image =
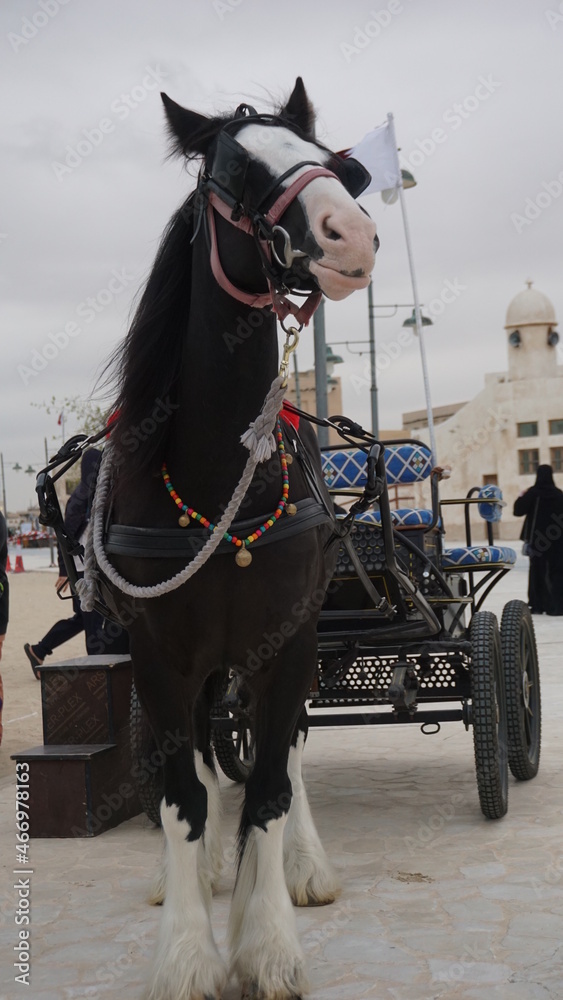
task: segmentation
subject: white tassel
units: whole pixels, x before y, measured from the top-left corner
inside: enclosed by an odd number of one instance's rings
[[[274,381],[266,398],[260,414],[249,426],[248,430],[241,436],[241,442],[249,451],[258,464],[265,461],[275,453],[276,445],[273,430],[282,405],[287,385],[279,375]]]

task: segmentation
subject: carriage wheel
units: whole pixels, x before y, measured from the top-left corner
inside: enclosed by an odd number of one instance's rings
[[[164,785],[162,767],[157,767],[153,775],[147,766],[158,748],[145,712],[139,700],[134,683],[131,690],[130,715],[130,743],[132,772],[136,777],[136,788],[139,800],[144,811],[150,820],[158,826],[161,826],[160,811],[160,804],[164,794]]]
[[[254,733],[251,714],[240,707],[236,691],[233,699],[229,698],[229,705],[224,701],[227,694],[232,695],[233,687],[238,683],[232,677],[227,679],[221,690],[220,695],[213,709],[213,715],[220,718],[231,718],[233,729],[212,729],[212,743],[216,758],[222,771],[229,779],[238,783],[245,783],[254,767]],[[234,711],[228,710],[232,699]]]
[[[471,678],[472,717],[475,759],[479,797],[482,812],[487,818],[496,819],[506,815],[508,802],[508,767],[506,706],[500,637],[496,617],[489,612],[476,612],[471,620],[470,637],[472,645]]]
[[[501,626],[501,635],[507,707],[508,761],[511,772],[519,780],[528,780],[536,776],[539,766],[541,743],[541,702],[539,668],[533,621],[528,607],[523,601],[513,600],[506,605],[503,612]]]

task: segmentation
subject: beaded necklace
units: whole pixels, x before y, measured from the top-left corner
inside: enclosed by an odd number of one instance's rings
[[[238,565],[242,567],[248,566],[253,559],[248,547],[275,524],[284,511],[289,515],[296,515],[297,509],[294,504],[288,503],[289,489],[288,458],[286,454],[279,417],[276,426],[277,447],[279,453],[282,472],[282,495],[274,514],[245,539],[241,539],[236,536],[226,532],[223,537],[238,549],[235,559]],[[199,522],[212,533],[216,526],[201,514],[183,502],[173,487],[165,462],[161,468],[163,480],[167,489],[177,506],[182,512],[178,520],[181,527],[189,526],[191,520]]]

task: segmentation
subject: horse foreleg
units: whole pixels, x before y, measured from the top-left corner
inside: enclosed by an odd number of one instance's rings
[[[196,772],[199,779],[205,787],[207,792],[207,816],[202,845],[202,857],[199,869],[199,873],[204,891],[210,896],[217,888],[223,865],[223,856],[221,840],[221,819],[222,813],[218,779],[214,766],[211,751],[202,752],[196,750],[195,759]]]
[[[302,757],[308,729],[306,712],[303,708],[289,752],[288,772],[292,787],[292,799],[284,835],[284,868],[286,882],[292,901],[299,906],[332,904],[340,890],[339,882],[321,843],[310,809],[302,774]]]
[[[248,832],[232,902],[229,925],[232,967],[242,985],[244,997],[253,1000],[286,1000],[300,996],[307,988],[304,956],[298,938],[294,911],[283,874],[283,833],[287,817],[285,814],[264,823],[263,828],[253,825]]]
[[[232,966],[242,985],[245,996],[262,1000],[287,1000],[301,996],[307,989],[304,955],[297,934],[295,914],[284,876],[283,837],[292,796],[287,767],[289,748],[308,685],[307,665],[314,661],[317,634],[313,633],[305,642],[293,643],[292,650],[300,654],[292,656],[289,647],[272,666],[266,688],[257,691],[256,718],[256,763],[246,785],[245,804],[240,830],[241,858],[232,904],[229,925]]]
[[[207,790],[207,816],[204,834],[201,842],[198,872],[203,892],[207,898],[216,890],[222,869],[223,859],[221,840],[221,805],[218,779],[212,763],[206,763],[206,755],[196,750],[195,757],[196,774]],[[157,873],[154,879],[148,899],[149,905],[161,905],[165,899],[167,883],[169,878],[166,839],[163,835],[162,851]]]
[[[197,778],[192,750],[183,746],[178,753],[165,763],[165,796],[161,805],[162,826],[166,839],[166,892],[156,953],[146,995],[147,1000],[216,1000],[226,981],[226,970],[213,938],[209,910],[210,894],[206,887],[203,840],[207,809],[207,794],[205,785]]]

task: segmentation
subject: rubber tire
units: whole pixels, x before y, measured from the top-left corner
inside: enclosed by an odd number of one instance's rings
[[[211,738],[213,749],[218,763],[225,776],[235,782],[241,784],[245,783],[252,771],[254,764],[253,741],[253,733],[251,724],[241,732],[236,728],[236,722],[234,721],[232,734],[222,729],[212,729]],[[213,713],[216,717],[228,718],[230,714],[223,703],[223,695],[228,683],[228,679],[214,706]],[[245,733],[249,753],[247,758],[241,758],[241,751],[243,744],[243,732]]]
[[[156,752],[158,748],[145,712],[139,700],[135,685],[132,683],[130,707],[130,744],[132,773],[135,777],[136,788],[139,800],[144,811],[149,819],[157,826],[161,826],[160,809],[160,804],[164,794],[164,785],[162,768],[158,767],[154,774],[150,773],[142,762],[150,759]]]
[[[470,640],[472,644],[471,676],[472,717],[475,761],[479,797],[482,813],[489,819],[498,819],[506,814],[508,806],[508,769],[506,705],[500,636],[496,617],[490,612],[481,611],[474,614],[470,627]]]
[[[541,748],[541,697],[538,659],[533,620],[527,604],[518,600],[513,600],[504,607],[501,624],[501,638],[506,694],[508,745],[508,764],[515,778],[522,781],[533,779],[538,773]],[[524,674],[530,686],[524,695]]]

